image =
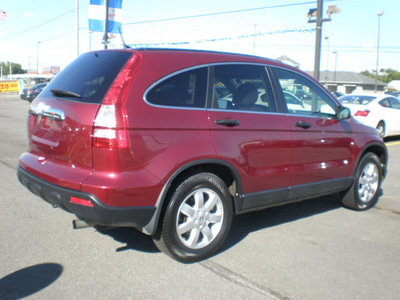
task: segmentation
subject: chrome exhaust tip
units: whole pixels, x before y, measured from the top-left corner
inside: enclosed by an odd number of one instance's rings
[[[77,219],[72,221],[73,229],[80,229],[90,227],[91,227],[93,226],[81,220],[80,220]]]

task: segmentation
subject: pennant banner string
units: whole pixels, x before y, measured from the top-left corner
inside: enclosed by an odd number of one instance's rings
[[[225,37],[209,39],[204,39],[192,42],[172,42],[150,43],[137,43],[129,44],[129,46],[134,48],[139,47],[163,46],[168,45],[176,46],[179,45],[187,45],[204,43],[211,42],[216,42],[233,40],[237,40],[262,36],[274,35],[278,34],[299,33],[311,33],[315,32],[315,28],[310,29],[300,29],[282,30],[266,32],[262,32],[254,34],[244,35],[233,37]]]

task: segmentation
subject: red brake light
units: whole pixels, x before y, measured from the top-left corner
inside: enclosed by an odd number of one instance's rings
[[[127,120],[125,108],[126,95],[130,85],[131,79],[136,71],[140,61],[141,56],[138,54],[134,54],[126,64],[112,84],[103,101],[100,107],[94,122],[93,143],[93,147],[108,149],[122,149],[128,147],[128,137]]]
[[[361,111],[357,111],[354,115],[355,116],[363,117],[367,117],[370,112],[369,110],[359,110]]]

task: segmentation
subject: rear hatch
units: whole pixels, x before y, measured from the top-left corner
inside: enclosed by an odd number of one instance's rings
[[[20,159],[20,165],[29,172],[49,182],[70,188],[79,189],[81,182],[91,174],[93,166],[92,157],[92,140],[94,120],[101,104],[112,84],[121,70],[132,55],[131,51],[101,51],[87,53],[80,56],[67,67],[45,88],[37,99],[33,101],[29,113],[28,129],[29,133],[29,152],[23,154]]]

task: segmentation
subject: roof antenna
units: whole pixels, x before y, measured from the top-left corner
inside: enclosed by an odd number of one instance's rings
[[[118,28],[120,35],[124,48],[125,49],[133,49],[128,45],[126,44],[123,38],[121,28],[119,25]]]

